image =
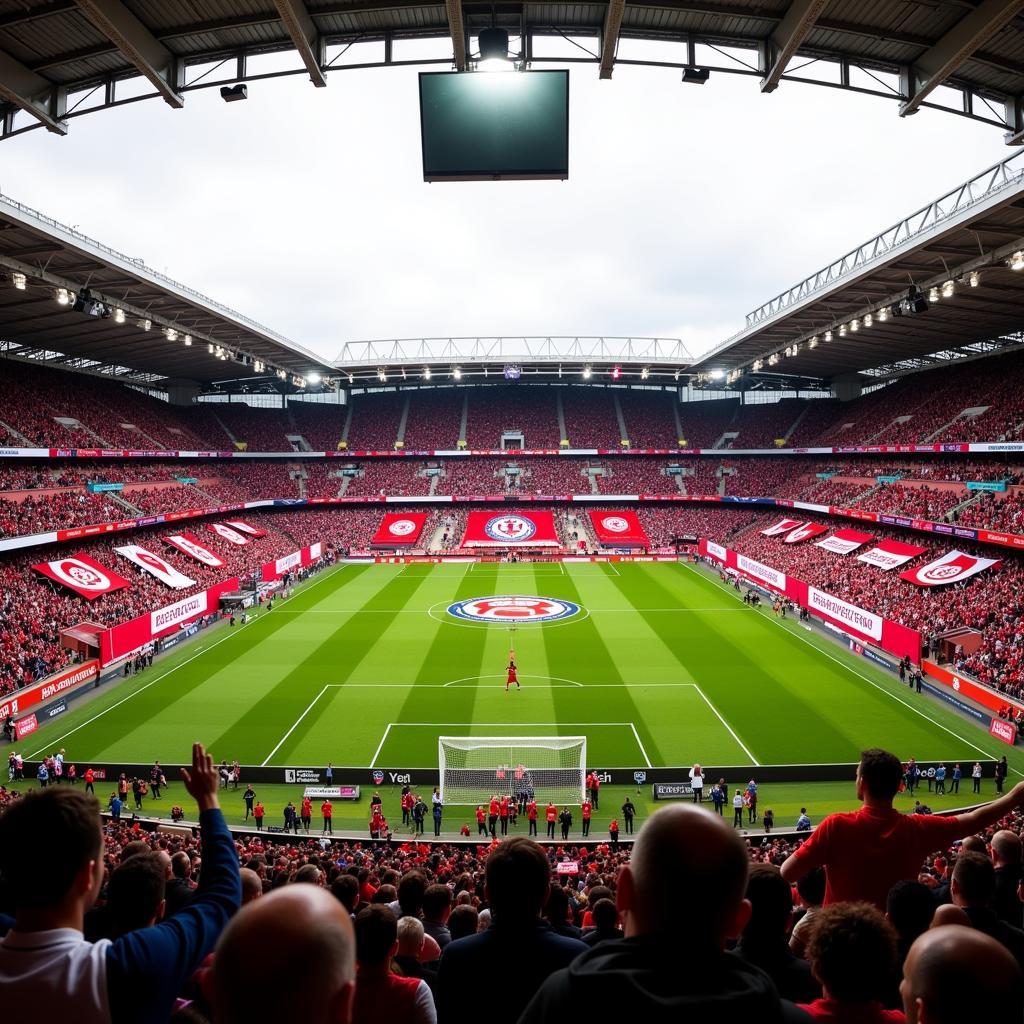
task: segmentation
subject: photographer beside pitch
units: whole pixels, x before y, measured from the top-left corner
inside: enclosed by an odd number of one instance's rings
[[[183,985],[211,950],[242,898],[237,852],[218,804],[218,771],[200,743],[194,745],[191,770],[182,769],[184,785],[199,807],[202,836],[202,874],[192,901],[172,918],[111,941],[86,942],[83,935],[84,912],[94,905],[104,876],[104,839],[97,800],[69,787],[51,787],[14,802],[0,818],[0,869],[15,902],[15,924],[0,943],[0,985],[9,1019],[22,1019],[30,1007],[32,1016],[40,1020],[72,1019],[78,1024],[145,1024],[166,1021]]]
[[[917,878],[924,856],[996,823],[1024,801],[1024,781],[996,800],[971,811],[953,816],[902,814],[892,806],[903,779],[903,766],[895,755],[874,747],[862,753],[856,776],[856,792],[864,807],[855,812],[834,813],[825,818],[814,833],[782,864],[781,873],[788,882],[796,882],[814,867],[826,868],[825,904],[850,901],[868,901],[884,911],[889,890],[898,881]]]

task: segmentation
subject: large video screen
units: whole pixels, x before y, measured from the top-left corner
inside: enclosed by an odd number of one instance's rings
[[[568,179],[568,70],[523,71],[421,73],[419,77],[424,181],[527,179]]]

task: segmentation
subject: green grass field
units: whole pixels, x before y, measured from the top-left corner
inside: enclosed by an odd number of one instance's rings
[[[589,765],[600,768],[735,765],[734,782],[755,774],[759,765],[854,762],[864,746],[879,745],[922,761],[967,762],[1008,752],[1014,769],[1024,768],[1024,759],[939,702],[914,694],[886,673],[799,625],[743,605],[733,591],[692,566],[671,563],[471,564],[341,565],[311,580],[295,596],[242,627],[220,628],[171,655],[137,678],[115,687],[33,736],[27,756],[63,748],[79,765],[92,761],[181,763],[197,738],[217,756],[249,765],[437,768],[437,735],[587,735]],[[452,602],[495,595],[539,596],[577,603],[581,613],[553,624],[520,625],[514,636],[522,690],[503,691],[510,636],[506,627],[461,621],[446,612]],[[853,803],[852,784],[780,784],[761,798],[783,813],[804,803],[820,812]],[[342,809],[363,828],[363,808]]]

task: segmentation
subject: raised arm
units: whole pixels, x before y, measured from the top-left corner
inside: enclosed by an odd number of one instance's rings
[[[968,812],[958,815],[956,819],[963,829],[962,836],[973,834],[995,823],[1024,802],[1024,780],[1006,794],[991,802]]]

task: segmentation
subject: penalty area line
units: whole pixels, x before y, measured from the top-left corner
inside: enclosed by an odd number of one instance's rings
[[[281,739],[260,765],[260,767],[265,767],[267,764],[305,717],[327,690],[329,686],[324,686],[314,698]]]
[[[388,723],[381,740],[374,754],[368,767],[372,769],[376,762],[387,739],[391,729],[394,723]]]
[[[648,768],[652,768],[653,766],[643,745],[634,723],[630,722],[629,724],[640,751]]]
[[[721,723],[726,729],[755,766],[760,767],[760,763],[742,741],[737,734],[698,685],[694,683],[694,687],[698,693]]]

